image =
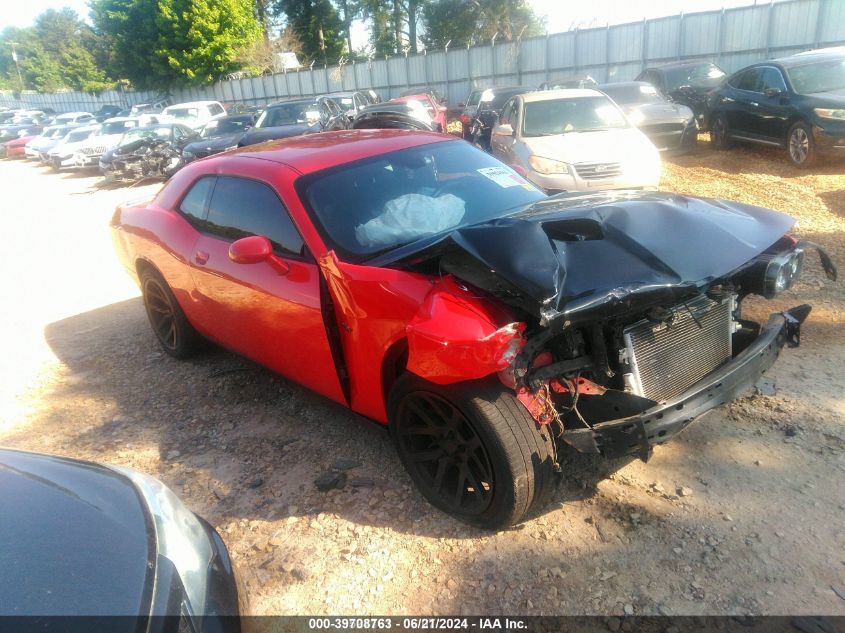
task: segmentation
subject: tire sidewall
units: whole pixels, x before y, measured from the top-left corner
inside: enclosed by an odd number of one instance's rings
[[[145,309],[153,334],[163,351],[174,358],[181,359],[189,356],[196,350],[198,336],[186,317],[168,284],[157,271],[147,269],[140,274],[140,282]],[[164,344],[155,329],[147,297],[148,288],[149,284],[155,284],[167,297],[170,303],[176,327],[176,345],[173,349]]]
[[[729,147],[728,138],[728,128],[726,119],[723,114],[719,113],[713,119],[710,125],[711,142],[714,148],[720,150],[726,149]]]
[[[472,383],[458,383],[454,385],[437,385],[407,373],[401,386],[392,390],[388,405],[390,434],[403,465],[420,492],[434,506],[452,516],[477,527],[488,529],[497,529],[507,525],[518,495],[517,486],[527,486],[523,473],[512,472],[500,436],[486,417],[479,409],[476,403],[481,394],[476,395],[472,389]],[[415,467],[410,465],[399,437],[396,420],[401,401],[416,393],[429,393],[446,399],[463,413],[484,445],[493,473],[493,497],[485,510],[477,514],[458,512],[444,503],[436,496],[431,495],[426,484],[419,475]]]

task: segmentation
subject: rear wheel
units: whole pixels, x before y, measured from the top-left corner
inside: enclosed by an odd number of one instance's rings
[[[816,152],[815,141],[810,127],[805,123],[799,121],[790,128],[787,138],[787,151],[789,158],[793,165],[800,168],[806,168],[812,165],[816,159]]]
[[[145,269],[140,276],[142,293],[145,307],[152,330],[164,351],[175,358],[182,359],[192,356],[204,346],[204,339],[192,326],[185,315],[169,287],[160,274],[151,269]]]
[[[539,427],[511,391],[494,380],[473,381],[444,386],[431,383],[411,374],[405,374],[396,381],[389,398],[390,430],[402,462],[420,491],[434,506],[459,519],[475,526],[493,529],[517,524],[531,511],[542,506],[553,492],[556,482],[553,440],[547,427]]]
[[[729,149],[733,144],[730,138],[726,119],[723,114],[716,114],[711,122],[710,131],[710,138],[711,144],[715,149],[720,150]]]

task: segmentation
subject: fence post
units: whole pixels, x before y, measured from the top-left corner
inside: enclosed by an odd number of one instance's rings
[[[449,72],[448,51],[448,47],[452,40],[449,40],[446,44],[444,48],[444,70],[446,86],[446,96],[449,100],[450,92],[450,81]]]
[[[814,48],[819,48],[822,38],[822,32],[824,24],[824,17],[826,13],[826,8],[828,5],[828,0],[819,0],[817,17],[814,40]]]
[[[725,37],[724,33],[725,29],[725,8],[723,7],[719,13],[719,17],[717,31],[716,63],[719,64],[724,47],[724,41]]]
[[[472,72],[471,56],[470,49],[470,45],[468,42],[466,47],[467,51],[467,72],[470,82],[470,86],[474,88],[475,84],[474,85],[474,80]]]
[[[498,35],[497,31],[491,39],[491,77],[491,83],[495,84],[497,74],[496,69],[495,41]]]
[[[642,24],[642,71],[647,67],[648,57],[648,28],[649,24],[647,19],[644,18]]]
[[[605,74],[604,81],[609,83],[610,79],[610,50],[611,32],[611,28],[608,21],[606,26],[605,47]]]
[[[519,34],[517,38],[516,46],[517,46],[516,54],[517,74],[517,83],[522,86],[522,66],[521,62],[522,54],[522,50],[521,39],[524,32],[528,25],[524,25]]]
[[[684,19],[684,14],[682,10],[679,15],[678,24],[677,48],[676,52],[678,60],[681,60],[683,55],[684,37],[683,39]]]
[[[545,42],[545,82],[549,82],[550,78],[551,58],[550,37],[548,33],[546,33]]]
[[[770,0],[767,11],[766,35],[765,46],[765,59],[768,59],[771,45],[771,36],[772,26],[774,11],[774,0]]]
[[[580,27],[576,27],[573,38],[573,73],[577,74],[579,66],[579,52],[578,48],[579,40]]]
[[[408,51],[407,48],[404,52],[405,56],[405,68],[406,88],[410,88],[410,65],[408,55]]]

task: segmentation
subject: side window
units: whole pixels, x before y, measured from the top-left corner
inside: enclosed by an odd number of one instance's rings
[[[218,115],[224,112],[224,109],[219,104],[215,103],[209,106],[209,110],[212,116],[213,115]]]
[[[276,194],[269,186],[256,181],[235,177],[222,176],[218,178],[211,197],[208,214],[205,224],[208,231],[225,239],[234,240],[253,235],[262,235],[270,240],[277,255],[304,256],[304,243],[285,208]]]
[[[786,92],[786,86],[780,71],[776,68],[772,67],[765,67],[762,72],[760,82],[760,91],[764,92],[770,89],[778,90],[782,92]]]
[[[752,68],[742,74],[739,78],[736,87],[741,90],[756,92],[760,92],[760,84],[761,68]]]
[[[179,211],[193,219],[201,221],[204,219],[206,204],[213,187],[216,177],[211,176],[199,179],[190,189],[182,201],[179,207]]]
[[[512,124],[512,118],[514,106],[514,100],[510,100],[504,107],[500,116],[499,124]]]

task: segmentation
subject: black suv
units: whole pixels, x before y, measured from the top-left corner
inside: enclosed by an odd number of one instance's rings
[[[785,148],[789,158],[796,167],[809,167],[820,153],[845,156],[845,51],[840,48],[811,51],[752,65],[737,72],[718,90],[710,96],[711,143],[718,149],[726,149],[736,140],[753,142]]]
[[[718,87],[724,82],[726,75],[724,71],[716,65],[706,60],[688,60],[669,63],[656,67],[646,69],[636,77],[634,81],[650,83],[673,102],[685,105],[692,109],[701,129],[706,129],[707,119],[706,114],[708,93]]]

